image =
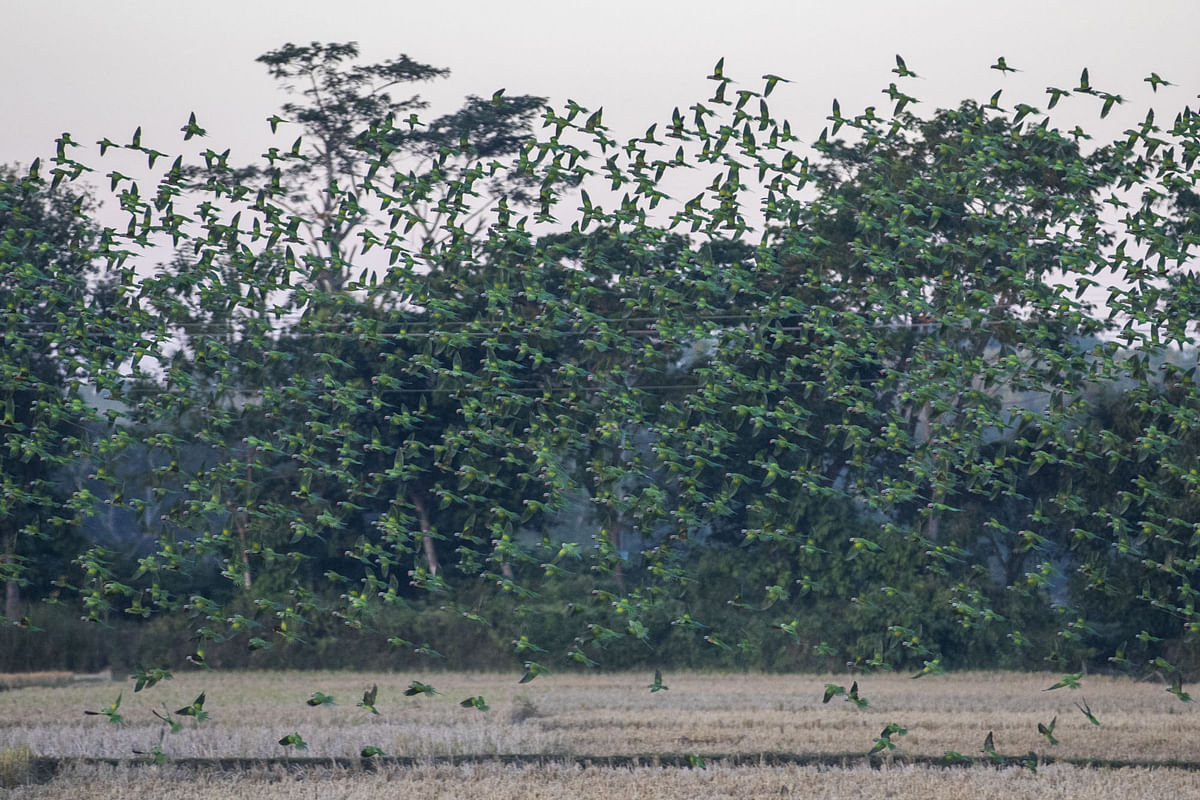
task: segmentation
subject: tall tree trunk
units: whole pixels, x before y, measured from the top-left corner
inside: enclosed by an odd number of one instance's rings
[[[246,535],[247,531],[247,511],[238,511],[235,507],[232,511],[234,523],[238,533],[242,557],[243,577],[244,588],[249,591],[252,587],[252,579],[249,562],[249,555]],[[257,451],[257,447],[252,447],[247,454],[246,478],[248,485],[253,485],[253,459]],[[248,497],[244,500],[246,509],[251,507],[252,497]]]
[[[5,615],[10,621],[20,619],[20,595],[18,583],[14,580],[8,580],[5,585]]]
[[[436,576],[440,570],[434,542],[431,532],[431,527],[426,506],[422,497],[417,492],[409,490],[408,498],[416,511],[422,535],[422,544],[429,571],[432,576]]]
[[[914,441],[920,444],[927,443],[931,435],[931,403],[927,401],[921,408],[914,433]],[[937,541],[939,534],[940,511],[934,508],[927,524],[925,534],[930,541]],[[943,498],[941,491],[935,491],[931,499],[935,503],[943,503]]]
[[[234,511],[234,523],[238,533],[242,556],[243,582],[244,588],[249,591],[252,587],[252,578],[249,565],[248,550],[246,535],[246,517],[244,512]]]
[[[622,530],[623,526],[618,513],[613,520],[612,529],[609,535],[611,545],[617,553],[618,558],[613,571],[613,575],[616,586],[620,595],[626,594],[626,585],[624,573],[624,560],[622,547],[623,541]]]
[[[10,620],[20,619],[20,598],[19,585],[14,578],[5,582],[5,598],[4,615]],[[16,544],[16,537],[15,532],[3,540],[4,547],[0,554],[0,564],[8,564],[13,562]]]

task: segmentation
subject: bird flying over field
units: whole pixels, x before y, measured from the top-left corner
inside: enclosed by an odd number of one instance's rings
[[[467,708],[474,708],[481,711],[487,711],[490,707],[482,696],[471,696],[459,702],[460,706]]]
[[[1081,711],[1094,726],[1100,726],[1101,724],[1092,712],[1085,697],[1082,704],[1078,703],[1075,704],[1077,708]]]
[[[1068,687],[1074,690],[1080,688],[1080,680],[1083,673],[1077,673],[1064,675],[1062,679],[1043,691],[1051,691],[1066,687]]]
[[[869,751],[868,755],[872,755],[885,749],[891,750],[896,748],[896,744],[890,739],[894,735],[899,735],[904,736],[908,730],[895,723],[889,723],[875,740],[873,748]]]
[[[192,703],[176,711],[175,714],[183,716],[190,716],[196,719],[198,723],[208,718],[209,714],[202,709],[206,700],[206,695],[203,691]]]
[[[118,709],[121,703],[123,693],[119,693],[115,701],[109,706],[99,711],[84,710],[86,715],[102,715],[107,717],[110,723],[120,726],[125,724],[122,716],[118,713]]]
[[[189,663],[204,669],[211,669],[211,667],[206,663],[204,650],[198,649],[195,653],[187,656],[186,659]]]
[[[134,674],[129,677],[136,681],[134,689],[135,693],[139,692],[143,689],[152,687],[162,680],[168,680],[173,677],[170,671],[166,669],[158,668],[147,670],[140,665],[135,667]]]
[[[307,750],[307,744],[298,733],[292,733],[281,738],[278,742],[281,746],[288,747],[296,747],[297,750]]]
[[[944,674],[945,670],[941,665],[939,656],[931,661],[926,660],[921,670],[916,674],[912,676],[912,679],[918,679],[929,675]]]
[[[525,672],[519,682],[522,684],[530,682],[540,675],[550,672],[546,667],[536,662],[529,661],[525,663]]]
[[[858,685],[855,680],[847,694],[847,700],[853,703],[858,708],[866,708],[869,704],[867,700],[859,697],[858,690]]]
[[[655,669],[653,684],[652,682],[648,687],[652,693],[662,690],[667,690],[670,688],[662,683],[662,675],[661,670]]]
[[[1051,745],[1057,745],[1059,742],[1057,738],[1052,734],[1056,726],[1057,719],[1056,715],[1048,726],[1040,722],[1037,725],[1038,732],[1046,738]]]
[[[311,697],[306,701],[307,705],[314,707],[324,705],[335,705],[334,698],[319,691],[313,693]]]
[[[369,691],[364,691],[362,699],[356,706],[366,709],[377,716],[379,713],[375,707],[378,687],[376,683]]]
[[[182,731],[182,724],[175,720],[169,711],[165,703],[162,703],[163,713],[159,714],[157,710],[152,709],[151,713],[157,718],[167,725],[169,730],[173,734]]]
[[[420,694],[424,694],[430,696],[440,693],[430,685],[415,680],[410,682],[409,686],[404,692],[405,696],[411,697]]]

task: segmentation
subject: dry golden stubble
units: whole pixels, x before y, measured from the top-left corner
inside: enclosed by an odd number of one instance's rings
[[[938,756],[949,750],[976,757],[989,730],[1000,753],[1025,755],[1030,750],[1053,757],[1140,760],[1194,759],[1189,745],[1200,733],[1200,718],[1191,704],[1181,703],[1160,684],[1099,676],[1085,676],[1081,690],[1043,691],[1060,677],[1046,674],[962,673],[911,680],[905,675],[746,675],[678,674],[664,676],[669,691],[649,692],[649,674],[552,674],[520,686],[516,674],[424,673],[250,673],[189,672],[134,694],[131,682],[53,688],[35,687],[0,693],[0,728],[6,740],[27,742],[37,755],[127,758],[160,742],[170,757],[278,757],[286,754],[278,739],[295,731],[308,743],[307,756],[356,757],[366,745],[380,748],[386,755],[422,756],[522,753],[588,755],[811,753],[865,753],[888,722],[905,726],[908,734],[894,738],[901,754]],[[182,732],[163,736],[163,725],[151,712],[183,707],[205,691],[208,720],[181,719]],[[839,698],[822,704],[824,683],[847,684],[856,679],[869,705],[861,710]],[[119,729],[102,717],[84,717],[83,710],[107,707],[122,692],[121,713],[127,724]],[[441,695],[406,697],[404,691],[414,679],[433,686]],[[378,684],[377,716],[356,705],[365,691]],[[1057,715],[1057,746],[1049,745],[1036,728]],[[459,705],[464,698],[484,696],[488,712]],[[334,705],[308,706],[314,691],[334,697]],[[1094,727],[1077,705],[1085,702],[1102,725]]]
[[[1043,766],[1036,774],[1021,768],[946,769],[903,766],[832,768],[800,767],[725,767],[713,764],[705,769],[621,768],[582,768],[572,765],[509,766],[490,763],[444,766],[386,767],[373,774],[337,769],[306,772],[302,778],[275,767],[240,773],[203,773],[171,767],[147,768],[88,766],[69,768],[48,784],[19,786],[8,791],[5,800],[44,800],[69,796],[74,800],[141,800],[146,797],[198,800],[239,797],[249,800],[295,800],[319,797],[365,800],[394,797],[519,799],[530,798],[570,798],[574,800],[628,800],[651,797],[661,800],[693,800],[697,798],[791,797],[820,800],[853,797],[888,797],[897,800],[1064,800],[1084,797],[1094,800],[1139,800],[1143,798],[1188,797],[1195,793],[1197,774],[1175,769],[1091,769],[1060,765]]]

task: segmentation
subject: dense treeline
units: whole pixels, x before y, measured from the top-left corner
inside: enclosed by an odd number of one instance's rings
[[[810,152],[768,105],[777,77],[751,92],[714,70],[715,95],[628,141],[613,140],[600,112],[499,93],[423,125],[416,98],[392,100],[395,86],[445,74],[406,58],[360,67],[354,45],[286,46],[259,59],[297,96],[269,123],[295,140],[245,167],[211,145],[194,116],[181,129],[188,154],[102,140],[98,162],[85,163],[65,133],[53,160],[0,181],[0,313],[4,314],[2,577],[8,586],[2,669],[109,662],[381,666],[425,658],[459,667],[673,664],[778,669],[1079,665],[1170,671],[1192,664],[1198,506],[1195,287],[1197,115],[1185,108],[1168,127],[1147,118],[1108,146],[1054,126],[1047,110],[969,102],[921,118],[892,83],[893,114],[833,112]],[[80,183],[103,175],[127,226],[104,227]],[[1107,116],[1117,100],[1086,82],[1069,99]]]

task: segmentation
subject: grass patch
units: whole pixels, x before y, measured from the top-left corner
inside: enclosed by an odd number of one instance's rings
[[[36,671],[38,672],[0,673],[0,691],[4,691],[36,686],[60,686],[70,684],[75,678],[75,674],[69,671]]]
[[[27,745],[20,745],[16,746],[0,749],[0,788],[12,788],[29,782],[31,777],[31,767],[33,759],[33,750]]]

